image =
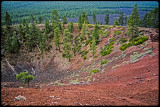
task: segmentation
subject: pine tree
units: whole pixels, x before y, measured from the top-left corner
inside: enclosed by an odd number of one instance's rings
[[[59,48],[60,40],[60,31],[58,27],[56,27],[56,29],[54,31],[54,36],[53,40],[55,44],[56,50],[57,48],[57,46],[60,52],[60,46]]]
[[[40,15],[38,19],[39,23],[40,25],[42,22],[42,17]]]
[[[23,18],[22,21],[22,25],[25,26],[26,22],[25,18]]]
[[[114,22],[114,25],[112,26],[119,26],[119,24],[117,20],[117,18]]]
[[[33,24],[35,18],[33,14],[30,14],[30,23]]]
[[[8,12],[6,12],[5,17],[5,25],[8,30],[12,24],[12,20],[11,17]]]
[[[124,19],[123,12],[122,12],[119,18],[119,23],[122,27],[124,24]]]
[[[74,57],[76,53],[81,51],[81,47],[82,47],[80,39],[81,38],[77,35],[74,39],[73,46],[72,51],[73,49]]]
[[[96,46],[99,42],[99,35],[98,30],[99,26],[96,24],[92,33],[92,35],[95,39],[96,43]]]
[[[67,24],[68,22],[66,16],[64,16],[63,19],[63,24]]]
[[[97,21],[96,19],[96,15],[97,14],[93,13],[92,20],[95,25]]]
[[[109,23],[109,14],[106,14],[105,19],[105,24],[108,25]]]
[[[139,22],[139,17],[138,8],[137,4],[136,4],[133,9],[132,13],[129,18],[127,23],[129,27],[127,30],[129,33],[130,35],[131,33],[131,38],[137,37],[138,35],[138,28],[136,27],[138,27],[140,23]]]
[[[124,19],[124,25],[127,25],[127,15]]]
[[[12,43],[11,45],[12,41],[9,34],[7,34],[6,40],[5,45],[6,43],[6,52],[11,53],[12,51]]]
[[[61,25],[59,15],[57,10],[55,10],[57,9],[53,10],[51,16],[52,20],[53,32],[56,28],[56,27],[60,28],[58,29],[61,30]]]
[[[86,26],[84,21],[82,29],[82,33],[80,37],[81,41],[81,42],[85,40],[86,40]]]
[[[92,36],[92,40],[90,48],[92,52],[92,53],[93,58],[96,53],[96,47],[97,49],[96,45],[96,41],[94,36]]]
[[[74,30],[74,25],[72,21],[71,21],[69,25],[68,26],[68,30],[72,33]]]
[[[139,25],[139,15],[138,8],[137,4],[136,4],[133,9],[132,13],[129,18],[128,21],[128,26],[131,27],[138,27]]]
[[[83,24],[81,15],[80,14],[78,21],[78,31],[80,32],[82,28],[82,24]]]
[[[63,57],[70,59],[68,60],[70,61],[71,56],[72,58],[71,49],[71,41],[72,41],[70,32],[69,31],[65,29],[63,35],[64,33],[63,38],[63,46],[64,52],[63,53]]]
[[[13,52],[18,53],[20,46],[18,38],[15,33],[14,31],[13,35],[12,46]]]
[[[30,34],[26,33],[25,38],[26,36],[26,40],[25,45],[28,50],[28,51],[32,51],[33,46],[32,37]]]

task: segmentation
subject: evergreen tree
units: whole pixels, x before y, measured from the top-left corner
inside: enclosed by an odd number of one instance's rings
[[[30,14],[30,23],[33,24],[35,18],[33,14]]]
[[[82,24],[83,24],[81,15],[80,14],[78,21],[78,29],[79,33],[82,28]]]
[[[89,24],[89,20],[87,15],[85,15],[85,20],[86,24]]]
[[[64,31],[63,40],[63,46],[64,52],[63,53],[63,57],[70,59],[68,60],[70,61],[71,56],[72,58],[71,49],[71,41],[72,41],[70,32],[69,31],[65,29]]]
[[[12,51],[12,44],[11,43],[12,41],[9,34],[7,34],[6,41],[5,45],[6,43],[6,52],[11,53]]]
[[[119,26],[119,24],[117,20],[117,18],[114,22],[114,25],[112,26]]]
[[[105,24],[108,25],[109,23],[109,14],[106,14],[105,19]]]
[[[23,18],[22,21],[22,25],[25,26],[26,22],[25,18]]]
[[[99,35],[98,30],[99,26],[96,24],[92,33],[92,35],[95,39],[96,43],[96,46],[99,42]]]
[[[60,46],[59,48],[60,40],[60,31],[58,27],[56,27],[56,29],[54,31],[54,36],[53,40],[55,44],[56,50],[57,48],[57,46],[60,52]]]
[[[15,33],[14,31],[13,35],[12,46],[13,52],[18,53],[20,46],[18,38]]]
[[[56,27],[60,28],[58,29],[61,30],[61,25],[59,15],[57,10],[55,10],[57,9],[53,10],[51,16],[52,20],[53,32],[56,28]]]
[[[70,61],[72,56],[71,51],[71,43],[69,41],[68,43],[64,43],[63,45],[64,49],[63,57],[64,57],[69,59],[69,63]]]
[[[25,34],[28,33],[29,33],[29,27],[27,21],[25,24]]]
[[[66,16],[64,16],[63,19],[63,24],[67,24],[68,22]]]
[[[50,32],[49,21],[50,20],[46,20],[45,27],[45,33],[46,35]]]
[[[138,28],[136,27],[138,27],[140,23],[139,22],[139,17],[138,8],[137,4],[136,4],[133,9],[132,13],[129,18],[127,23],[128,23],[129,28],[126,30],[130,33],[128,34],[131,34],[131,38],[137,37],[138,35]]]
[[[74,30],[74,25],[72,21],[71,21],[69,25],[68,26],[68,30],[71,32],[75,31]]]
[[[124,19],[123,12],[122,12],[119,18],[119,23],[122,27],[124,24]]]
[[[96,14],[93,13],[92,20],[95,25],[97,21],[96,18]]]
[[[96,41],[94,36],[92,36],[92,40],[90,48],[92,52],[92,53],[93,58],[96,53],[96,47],[97,49],[96,45]]]
[[[158,28],[159,24],[159,9],[157,6],[155,9],[148,13],[146,13],[143,19],[142,21],[141,19],[141,26],[144,27],[151,27]]]
[[[138,27],[139,25],[139,15],[138,8],[137,4],[136,4],[133,9],[132,13],[129,18],[128,21],[128,26],[131,27]]]
[[[5,25],[8,30],[12,24],[12,20],[11,17],[8,12],[6,12],[5,17]]]
[[[42,22],[42,17],[40,15],[38,19],[39,23],[40,25]]]
[[[32,51],[33,46],[32,37],[30,34],[26,33],[25,38],[26,36],[26,40],[25,45],[28,51]]]
[[[81,42],[85,40],[86,40],[86,26],[84,21],[82,29],[82,33],[80,37],[81,41]]]
[[[124,25],[127,25],[127,15],[124,19]]]
[[[82,47],[80,39],[81,38],[77,35],[74,39],[73,46],[72,51],[73,49],[74,57],[77,52],[81,52],[81,47]]]

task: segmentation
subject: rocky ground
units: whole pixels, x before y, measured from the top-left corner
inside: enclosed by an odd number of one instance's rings
[[[32,105],[32,106],[61,105],[81,106],[87,105],[98,106],[102,105],[104,106],[108,105],[115,106],[147,106],[155,106],[159,104],[159,43],[157,40],[158,37],[156,36],[159,31],[149,28],[138,28],[144,31],[145,36],[149,37],[149,40],[142,44],[137,46],[133,46],[128,48],[124,51],[119,50],[119,46],[116,39],[116,43],[114,45],[114,51],[110,54],[100,58],[100,47],[105,45],[106,41],[113,36],[113,31],[121,28],[116,27],[114,28],[110,28],[110,35],[106,38],[104,38],[98,46],[96,58],[89,57],[90,53],[87,56],[87,60],[82,60],[84,59],[78,56],[75,56],[70,63],[67,63],[67,59],[60,58],[61,54],[57,51],[54,52],[54,55],[50,56],[50,60],[47,62],[43,72],[36,70],[35,75],[32,69],[26,69],[31,72],[35,76],[35,80],[32,81],[29,88],[25,85],[18,81],[14,79],[15,74],[10,70],[1,71],[1,75],[2,79],[1,84],[1,104],[6,106],[7,105],[15,106]],[[100,62],[106,58],[109,62],[101,66]],[[88,72],[93,69],[98,69],[98,73],[91,74]],[[133,58],[130,56],[138,56]],[[90,49],[87,46],[86,49]],[[76,34],[77,31],[73,32]],[[119,36],[124,36],[123,34]],[[21,68],[17,68],[17,70]]]

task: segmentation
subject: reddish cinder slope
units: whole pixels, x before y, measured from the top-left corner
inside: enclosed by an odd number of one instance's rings
[[[99,65],[101,59],[107,59],[111,60],[113,57],[118,59],[113,61],[104,67],[104,72],[100,71],[93,75],[91,79],[95,79],[94,81],[90,81],[90,83],[82,85],[83,84],[69,84],[70,78],[72,77],[66,77],[62,82],[65,84],[61,86],[55,86],[52,84],[44,84],[43,83],[44,87],[38,88],[14,88],[2,87],[1,92],[1,105],[19,105],[17,106],[25,105],[39,106],[52,105],[70,105],[74,106],[79,105],[89,105],[96,106],[103,105],[122,106],[126,105],[131,106],[145,105],[150,106],[148,105],[154,106],[159,104],[159,65],[159,42],[151,42],[151,40],[146,41],[149,43],[146,48],[153,46],[152,54],[148,54],[139,59],[139,61],[134,63],[130,63],[130,55],[134,52],[145,52],[140,46],[135,47],[135,46],[127,48],[125,52],[126,56],[124,59],[118,56],[122,55],[122,51],[115,45],[114,51],[109,55],[100,58],[96,58],[95,62],[97,62],[95,67]],[[84,60],[76,56],[78,60],[74,59],[76,63],[71,66],[76,68],[81,67],[77,64]],[[16,101],[13,99],[19,95],[23,95],[22,96],[26,97],[26,101]],[[80,72],[78,78],[79,80],[89,75],[89,73],[85,72]],[[100,44],[102,47],[107,39],[104,39]],[[93,62],[87,61],[85,63],[87,69],[89,62],[92,64]],[[116,65],[121,65],[115,69],[111,69]],[[113,31],[112,32],[108,38],[112,37]],[[122,63],[125,61],[129,61],[128,63]],[[91,57],[90,60],[94,61]],[[17,84],[20,86],[21,84]]]

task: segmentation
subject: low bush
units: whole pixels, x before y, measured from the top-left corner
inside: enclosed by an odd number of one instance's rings
[[[130,47],[130,44],[128,43],[129,44],[125,43],[121,45],[123,46],[120,47],[120,50],[124,51],[126,48]]]
[[[114,35],[118,35],[122,33],[120,30],[115,30],[114,33]]]
[[[104,38],[108,37],[110,33],[111,32],[107,31],[103,33],[101,37]]]
[[[90,73],[91,74],[97,73],[99,71],[95,69],[93,70],[91,70]]]
[[[128,44],[126,43],[122,44],[120,48],[120,50],[124,50],[129,47],[132,46],[136,46],[143,43],[148,40],[148,37],[144,36],[139,37],[130,39],[129,43]]]
[[[91,28],[95,27],[91,24],[88,24],[89,29],[90,28]]]
[[[115,43],[115,38],[114,37],[109,40],[109,44],[103,48],[101,50],[101,56],[105,56],[111,53],[112,52],[112,48],[115,46],[111,46]]]
[[[89,51],[90,50],[85,50],[81,52],[81,57],[84,57]]]
[[[123,43],[127,42],[127,39],[123,37],[122,36],[119,40],[119,43]]]
[[[104,59],[106,60],[101,61],[101,66],[103,64],[107,64],[108,62],[108,60]]]

